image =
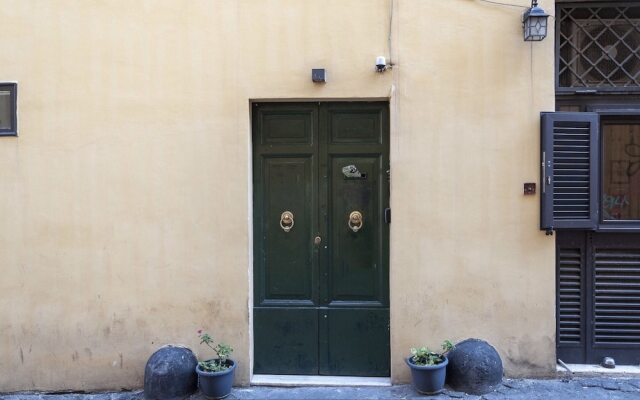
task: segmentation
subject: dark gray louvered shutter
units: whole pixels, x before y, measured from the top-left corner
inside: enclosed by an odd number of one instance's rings
[[[596,229],[598,221],[598,203],[599,117],[597,113],[578,113],[557,112],[541,114],[541,229],[547,231],[565,228]]]
[[[618,248],[602,248],[596,247],[594,251],[594,289],[593,342],[595,346],[622,345],[640,345],[640,249]],[[640,354],[635,359],[635,364],[640,358]]]
[[[585,363],[585,332],[586,314],[585,310],[586,260],[585,236],[583,232],[559,232],[556,241],[556,271],[557,299],[556,303],[557,311],[556,315],[557,331],[556,341],[558,358],[569,363]]]

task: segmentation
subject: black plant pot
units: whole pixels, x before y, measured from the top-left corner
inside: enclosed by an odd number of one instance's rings
[[[198,385],[201,392],[204,396],[210,399],[221,399],[227,397],[231,392],[234,379],[234,372],[236,367],[236,363],[233,360],[227,359],[226,363],[229,368],[223,371],[217,372],[209,372],[203,371],[198,365],[196,368],[196,372],[198,375]]]
[[[448,363],[448,359],[443,356],[444,361],[440,364],[423,366],[414,364],[411,360],[412,356],[404,359],[411,370],[412,378],[412,384],[417,391],[422,394],[437,394],[443,390],[446,376],[446,367]]]

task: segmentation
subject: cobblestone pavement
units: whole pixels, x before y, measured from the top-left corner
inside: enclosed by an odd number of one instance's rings
[[[411,386],[403,385],[388,387],[303,387],[293,388],[257,387],[235,388],[227,399],[232,400],[323,400],[327,399],[346,400],[394,400],[427,399],[448,400],[452,399],[485,400],[511,399],[578,400],[592,400],[611,399],[640,400],[640,378],[609,378],[596,377],[590,378],[556,379],[549,380],[505,379],[502,385],[493,392],[482,396],[474,396],[448,390],[437,396],[423,396],[414,391]],[[144,400],[144,395],[142,391],[80,394],[76,393],[46,394],[42,393],[20,393],[0,395],[0,400]],[[206,400],[201,394],[195,394],[188,400]]]

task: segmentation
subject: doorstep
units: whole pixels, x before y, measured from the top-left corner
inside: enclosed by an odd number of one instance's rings
[[[625,375],[640,376],[640,366],[626,365],[618,365],[614,368],[606,368],[599,365],[579,364],[566,364],[571,373],[582,375],[618,375],[623,376]],[[570,372],[560,365],[557,365],[556,370],[559,373],[567,374]]]
[[[355,387],[360,386],[383,387],[391,386],[391,379],[386,377],[367,377],[345,376],[327,376],[305,375],[253,375],[250,382],[252,386],[276,386],[285,387],[308,386],[350,386]]]

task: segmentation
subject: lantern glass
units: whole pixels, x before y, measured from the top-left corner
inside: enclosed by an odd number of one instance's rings
[[[546,37],[547,33],[547,16],[533,16],[529,15],[524,22],[524,41],[541,41]]]

